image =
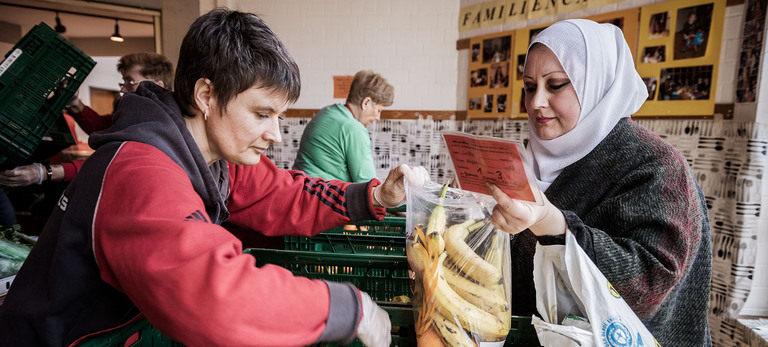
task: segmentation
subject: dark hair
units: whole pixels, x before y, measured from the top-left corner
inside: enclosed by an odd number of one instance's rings
[[[142,76],[158,81],[162,81],[165,89],[172,90],[173,82],[173,68],[172,64],[167,57],[157,53],[144,52],[133,53],[122,56],[119,60],[117,66],[118,71],[123,75],[136,66],[142,66],[139,72]]]
[[[347,98],[347,102],[353,104],[358,104],[362,102],[365,97],[370,97],[374,103],[385,106],[392,106],[394,97],[394,87],[388,83],[386,79],[380,75],[370,70],[363,70],[356,73],[351,84],[349,93]]]
[[[300,79],[298,67],[277,36],[260,18],[253,14],[235,11],[220,7],[200,16],[190,27],[181,44],[175,78],[176,94],[182,109],[186,113],[197,108],[193,95],[196,82],[201,78],[210,79],[213,85],[213,92],[218,98],[220,110],[223,110],[236,95],[252,87],[267,88],[286,98],[289,103],[293,103],[298,99],[300,92]]]

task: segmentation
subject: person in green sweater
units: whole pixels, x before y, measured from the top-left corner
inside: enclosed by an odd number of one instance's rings
[[[356,72],[345,104],[334,104],[321,109],[307,125],[303,133],[293,169],[303,171],[311,177],[340,180],[348,182],[366,182],[376,177],[375,167],[373,162],[369,131],[365,127],[379,119],[383,108],[393,105],[394,89],[381,75],[369,70]]]

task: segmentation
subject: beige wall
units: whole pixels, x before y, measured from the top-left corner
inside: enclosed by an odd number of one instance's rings
[[[458,54],[457,49],[459,0],[389,0],[371,1],[349,0],[246,0],[232,1],[233,8],[254,13],[260,16],[280,38],[300,68],[302,87],[300,99],[291,107],[315,109],[339,102],[344,102],[345,98],[333,98],[333,75],[354,75],[358,70],[371,69],[382,74],[395,88],[394,103],[388,110],[456,110]]]
[[[162,5],[161,30],[162,46],[161,53],[168,57],[173,64],[175,69],[177,64],[179,55],[178,55],[181,42],[189,27],[201,13],[200,4],[199,0],[163,0]]]
[[[114,42],[105,37],[97,37],[87,38],[80,37],[67,39],[86,54],[90,56],[120,56],[131,53],[140,52],[155,52],[155,42],[153,38],[145,38],[127,37],[124,42],[120,43]]]
[[[20,26],[4,22],[0,22],[0,58],[4,57],[5,53],[11,50],[16,42],[17,42],[21,39],[22,35]]]

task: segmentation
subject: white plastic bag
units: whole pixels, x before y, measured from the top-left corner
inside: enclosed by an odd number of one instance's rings
[[[534,280],[537,297],[537,310],[543,319],[534,316],[532,320],[541,344],[545,346],[598,346],[645,347],[660,346],[650,332],[577,243],[574,235],[568,230],[566,234],[566,245],[545,245],[537,244],[534,259]],[[589,319],[591,330],[569,325],[561,325],[568,314]]]

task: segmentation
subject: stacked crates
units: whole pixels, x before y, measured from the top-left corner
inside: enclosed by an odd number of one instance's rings
[[[64,121],[61,112],[95,65],[94,61],[44,23],[40,23],[24,36],[5,57],[0,66],[0,167],[5,168],[14,167],[25,163],[32,155],[56,121]],[[70,135],[66,138],[67,134],[56,134],[56,140],[67,142],[72,140]]]
[[[310,278],[352,283],[361,290],[367,292],[376,302],[391,302],[395,297],[411,296],[408,268],[405,250],[405,217],[386,217],[383,221],[372,220],[353,223],[326,231],[313,237],[285,236],[285,250],[245,250],[256,257],[258,266],[268,263],[279,265],[291,270],[294,274]]]
[[[299,276],[338,282],[350,282],[363,291],[367,292],[389,315],[393,326],[392,337],[392,347],[416,346],[413,311],[410,304],[391,302],[395,298],[405,296],[411,297],[410,282],[408,275],[408,264],[405,254],[405,217],[386,217],[381,221],[372,220],[357,222],[329,230],[311,237],[285,236],[285,250],[259,249],[248,249],[244,252],[251,254],[257,259],[257,267],[268,263],[282,266]],[[349,346],[363,346],[357,340]]]

